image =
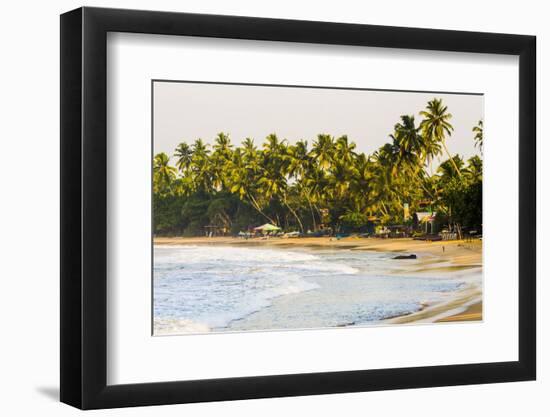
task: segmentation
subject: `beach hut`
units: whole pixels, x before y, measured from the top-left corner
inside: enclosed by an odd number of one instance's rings
[[[265,224],[254,228],[254,231],[259,232],[264,234],[273,233],[280,231],[281,231],[281,228],[272,224],[268,223]]]
[[[436,212],[416,212],[414,216],[414,223],[417,228],[421,228],[425,234],[433,234],[437,233]]]

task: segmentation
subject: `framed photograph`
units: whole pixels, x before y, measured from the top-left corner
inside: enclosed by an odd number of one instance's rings
[[[85,409],[534,380],[536,375],[535,37],[527,36],[274,19],[93,8],[82,8],[61,15],[61,401]]]

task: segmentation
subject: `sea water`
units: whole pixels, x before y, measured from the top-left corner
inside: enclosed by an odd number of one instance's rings
[[[444,275],[440,276],[403,275],[398,274],[417,261],[392,259],[396,254],[358,250],[332,249],[301,250],[267,247],[199,245],[154,246],[154,295],[153,299],[155,334],[200,333],[214,331],[237,331],[312,328],[363,325],[420,310],[424,305],[439,302],[466,285],[468,278]]]

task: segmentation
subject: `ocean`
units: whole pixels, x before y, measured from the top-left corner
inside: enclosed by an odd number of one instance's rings
[[[202,245],[155,245],[153,289],[154,334],[182,334],[231,331],[296,329],[375,325],[385,319],[415,312],[427,305],[438,303],[450,298],[473,280],[480,280],[480,274],[423,274],[410,267],[420,260],[399,260],[391,259],[397,254],[362,250],[261,247],[240,244],[232,246]]]

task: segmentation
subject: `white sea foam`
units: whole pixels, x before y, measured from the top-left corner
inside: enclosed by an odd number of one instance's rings
[[[316,272],[321,271],[344,274],[357,274],[359,271],[359,269],[353,267],[345,264],[336,262],[332,263],[324,262],[313,262],[311,263],[303,264],[299,265],[299,268],[305,271],[312,271]]]
[[[166,320],[170,323],[174,320],[180,320],[178,326],[192,330],[196,328],[181,324],[181,320],[190,320],[194,323],[203,323],[209,328],[223,328],[232,322],[269,306],[273,299],[286,295],[298,293],[318,288],[318,284],[307,280],[306,272],[317,275],[334,273],[339,267],[342,273],[346,273],[346,265],[338,266],[321,262],[317,256],[308,253],[241,247],[207,246],[159,246],[155,248],[154,287],[154,302],[155,318]]]
[[[299,262],[314,261],[320,259],[317,256],[303,252],[242,247],[220,246],[207,246],[183,245],[181,246],[159,246],[155,247],[155,257],[165,263],[177,263],[184,262],[187,264],[193,263],[212,262],[228,260],[232,262],[278,262]]]

